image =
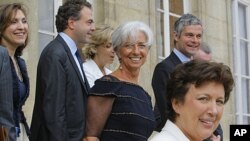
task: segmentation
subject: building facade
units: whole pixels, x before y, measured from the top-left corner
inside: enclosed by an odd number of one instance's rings
[[[104,23],[112,25],[114,27],[124,22],[131,20],[140,20],[148,24],[154,32],[155,41],[150,51],[147,61],[141,70],[140,83],[150,94],[154,104],[154,98],[151,84],[152,74],[157,63],[168,56],[173,46],[172,32],[174,21],[184,13],[190,13],[195,15],[202,20],[204,27],[203,41],[207,42],[212,48],[213,61],[222,62],[230,66],[234,74],[235,80],[235,88],[228,103],[226,105],[221,123],[224,131],[224,137],[225,141],[229,141],[229,124],[250,124],[250,36],[250,0],[87,0],[93,5],[94,13],[94,19],[96,23]],[[48,42],[52,40],[57,34],[55,26],[55,17],[58,7],[66,0],[1,0],[0,4],[12,2],[22,2],[28,8],[28,18],[30,30],[30,40],[28,46],[24,51],[23,58],[27,61],[27,65],[31,83],[31,89],[30,96],[25,106],[25,113],[29,122],[31,118],[32,114],[35,95],[36,75],[36,69],[39,57],[41,52]],[[109,68],[114,69],[117,67],[117,61]]]

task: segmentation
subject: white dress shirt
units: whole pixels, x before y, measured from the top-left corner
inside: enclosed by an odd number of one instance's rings
[[[83,64],[83,68],[86,76],[88,80],[90,86],[91,88],[94,84],[95,80],[100,78],[105,75],[103,75],[103,74],[96,63],[95,64],[94,60],[90,59],[87,59]],[[111,73],[112,71],[105,67],[104,66],[104,70],[106,75]]]
[[[184,134],[174,123],[169,120],[167,120],[167,121],[161,132],[158,133],[153,136],[150,141],[190,141]]]

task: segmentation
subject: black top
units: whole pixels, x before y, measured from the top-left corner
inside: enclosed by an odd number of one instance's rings
[[[151,99],[147,92],[143,88],[138,85],[118,80],[118,79],[110,75],[108,75],[96,81],[93,87],[90,92],[90,95],[94,96],[111,97],[115,97],[115,99],[111,108],[112,108],[110,113],[106,113],[109,114],[106,122],[99,138],[102,141],[146,141],[149,137],[153,131],[155,124],[154,113],[153,115]]]

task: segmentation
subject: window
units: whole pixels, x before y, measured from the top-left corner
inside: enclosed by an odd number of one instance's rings
[[[233,12],[232,10],[233,20],[233,45],[234,57],[235,83],[236,89],[235,87],[236,93],[236,119],[237,124],[249,124],[250,122],[250,56],[250,17],[250,0],[232,0],[233,4],[232,5]]]
[[[68,1],[66,0],[39,0],[38,3],[39,7],[38,8],[39,29],[39,49],[40,53],[41,53],[45,46],[52,40],[56,37],[57,33],[55,22],[55,17],[57,13],[57,11],[60,5],[62,5],[62,3]],[[92,4],[93,4],[93,0],[87,0]]]
[[[188,0],[156,0],[156,10],[157,8],[156,23],[157,23],[156,30],[157,34],[156,38],[157,40],[156,41],[158,52],[158,57],[159,61],[160,61],[167,57],[170,53],[170,52],[174,45],[173,43],[173,39],[172,35],[174,26],[174,23],[180,16],[188,11],[187,9],[188,5]]]
[[[55,26],[55,16],[57,12],[58,7],[62,4],[62,0],[53,0],[55,1],[47,0],[39,0],[38,3],[39,7],[38,8],[38,12],[39,30],[39,48],[40,54],[44,48],[50,41],[54,39],[54,38],[57,34],[57,32]]]

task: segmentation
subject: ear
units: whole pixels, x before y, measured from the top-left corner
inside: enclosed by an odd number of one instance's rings
[[[119,51],[117,50],[119,48],[114,49],[116,55],[120,63],[121,60],[121,57],[119,56],[121,56]]]
[[[68,20],[68,28],[72,30],[74,29],[75,19],[74,21],[72,17],[71,16]]]
[[[174,99],[170,102],[172,102],[172,106],[174,110],[177,114],[181,114],[179,113],[181,104],[175,99]]]
[[[178,35],[176,31],[174,31],[173,34],[173,39],[176,41],[178,41],[179,37],[178,39]]]

